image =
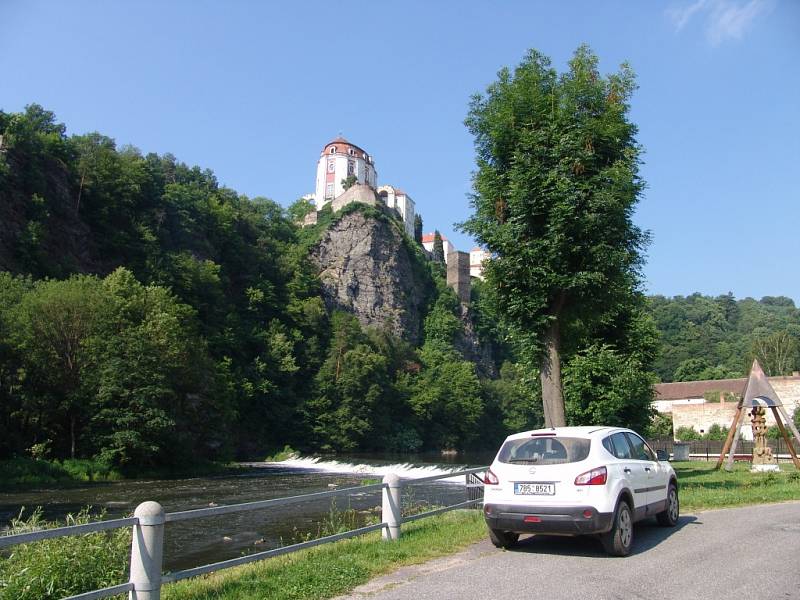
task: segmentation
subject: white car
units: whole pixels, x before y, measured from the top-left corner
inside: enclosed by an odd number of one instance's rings
[[[484,514],[494,546],[506,548],[516,543],[521,533],[564,534],[570,535],[599,534],[607,553],[617,556],[629,555],[632,546],[634,522],[654,516],[662,526],[675,526],[679,515],[678,483],[674,468],[667,462],[661,461],[641,436],[628,429],[612,427],[591,426],[543,429],[514,434],[506,439],[484,477]]]

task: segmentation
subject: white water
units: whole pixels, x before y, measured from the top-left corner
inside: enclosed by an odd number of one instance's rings
[[[267,463],[292,468],[314,470],[323,472],[334,473],[366,475],[380,477],[393,473],[404,479],[411,479],[439,475],[443,475],[464,470],[465,466],[455,466],[451,468],[445,468],[434,465],[419,466],[412,463],[402,463],[385,465],[357,464],[322,459],[315,457],[294,457],[283,461]],[[436,482],[464,484],[465,480],[464,475],[452,477],[446,477]]]

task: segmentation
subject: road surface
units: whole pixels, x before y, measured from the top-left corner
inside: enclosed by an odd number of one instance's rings
[[[614,559],[605,555],[599,541],[594,539],[545,536],[523,538],[515,549],[507,551],[497,550],[486,540],[456,554],[398,571],[369,582],[341,600],[398,600],[589,599],[682,599],[732,600],[742,598],[757,600],[800,599],[800,502],[708,511],[682,516],[674,529],[662,528],[649,520],[636,525],[632,556]]]

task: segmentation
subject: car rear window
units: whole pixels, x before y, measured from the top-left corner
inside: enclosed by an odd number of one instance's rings
[[[583,461],[588,456],[591,443],[590,439],[583,438],[549,436],[505,441],[498,454],[497,460],[502,463],[521,464],[563,464]]]

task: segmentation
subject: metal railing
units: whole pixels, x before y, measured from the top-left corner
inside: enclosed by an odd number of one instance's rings
[[[71,596],[64,600],[96,600],[128,592],[130,600],[160,600],[161,585],[240,565],[382,530],[382,540],[396,541],[400,538],[402,524],[479,503],[483,499],[477,494],[469,492],[471,486],[475,487],[475,475],[486,470],[486,466],[445,474],[413,479],[402,479],[394,474],[387,474],[381,483],[238,504],[166,513],[159,503],[150,501],[140,504],[131,517],[10,535],[0,537],[0,549],[43,540],[122,528],[132,526],[132,535],[129,582]],[[382,491],[382,515],[379,523],[294,544],[162,575],[164,530],[167,523],[264,509],[351,494],[378,491]],[[402,517],[401,488],[465,475],[468,500],[410,516]]]
[[[692,460],[704,460],[709,461],[717,459],[724,445],[724,440],[714,440],[702,439],[684,442],[689,444],[689,455]],[[790,461],[791,457],[790,451],[784,440],[779,438],[775,439],[768,438],[766,442],[778,462],[783,460]],[[739,439],[735,459],[738,460],[750,460],[754,444],[752,440]],[[648,440],[648,444],[655,450],[663,450],[674,456],[674,447],[675,441],[671,438],[666,439],[654,439]]]

